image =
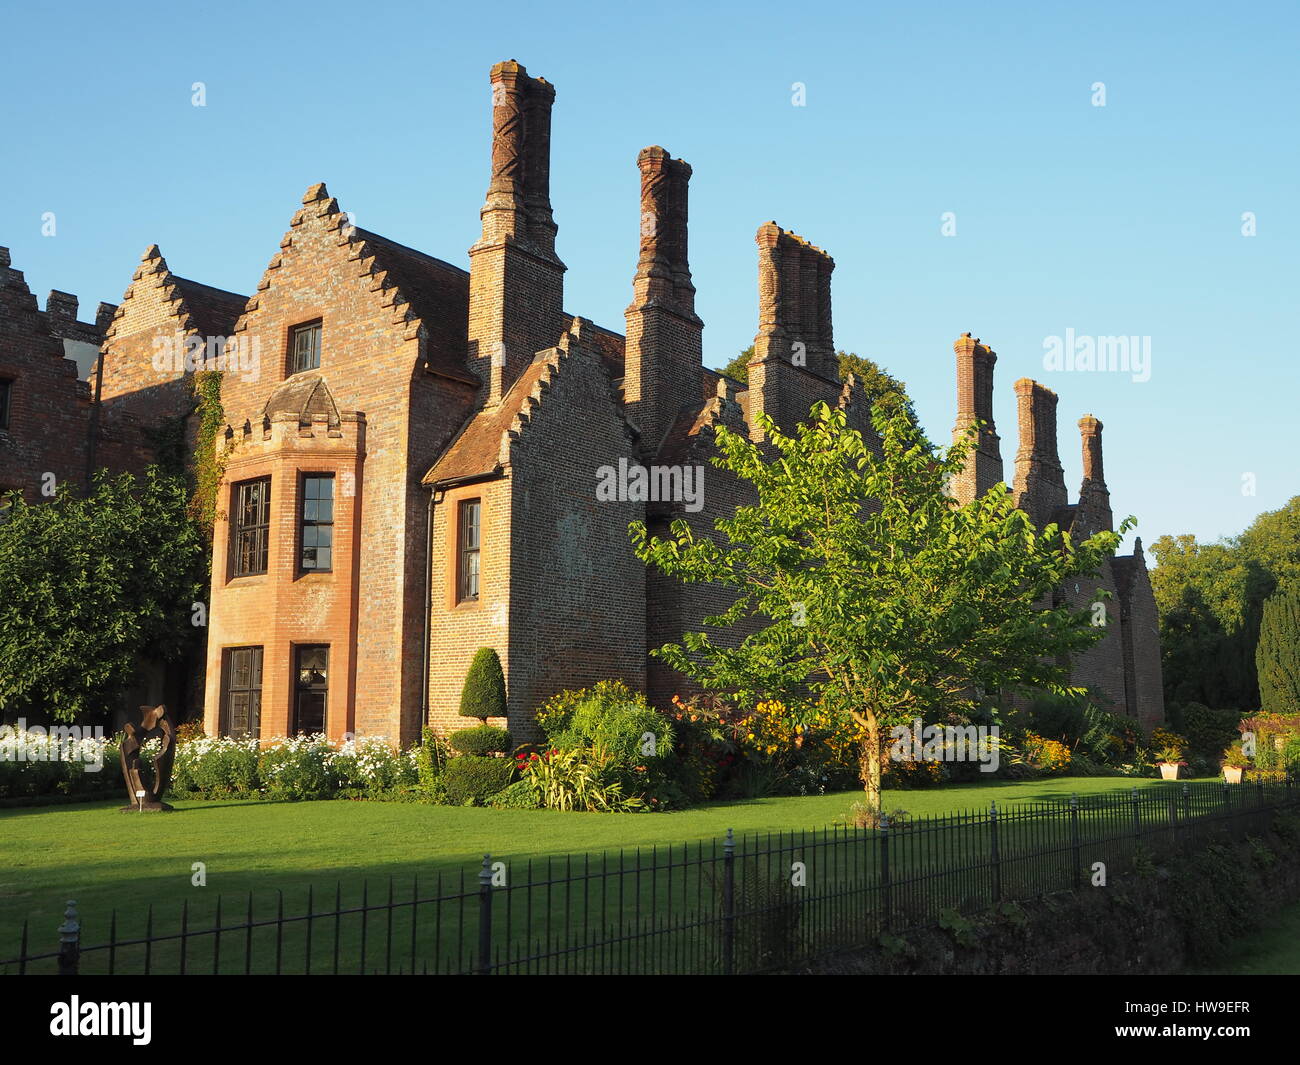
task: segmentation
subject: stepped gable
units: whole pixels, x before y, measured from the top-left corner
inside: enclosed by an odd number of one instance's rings
[[[549,388],[568,360],[580,352],[595,357],[606,372],[610,372],[608,353],[615,349],[611,339],[622,340],[618,335],[595,326],[587,320],[575,317],[557,347],[539,352],[514,382],[500,402],[480,410],[468,420],[421,482],[427,485],[460,478],[496,473],[509,463],[508,447],[525,432],[532,413],[540,404]],[[626,432],[635,432],[624,421]]]
[[[339,245],[358,266],[359,273],[372,279],[371,290],[381,294],[383,306],[391,308],[393,322],[404,326],[404,340],[421,338],[430,370],[476,384],[479,380],[465,367],[465,327],[468,311],[468,274],[455,266],[352,224],[323,182],[309,186],[302,199],[303,206],[292,217],[289,230],[279,244],[282,251],[293,246],[295,230],[310,224],[322,224],[327,231],[337,232]],[[272,287],[283,260],[280,252],[272,257],[257,287],[259,293]],[[261,300],[256,294],[248,300],[234,331],[241,332],[248,328],[248,314],[258,309]]]
[[[456,266],[367,230],[356,229],[354,234],[374,250],[378,268],[384,270],[410,304],[425,329],[429,369],[477,386],[479,379],[466,365],[469,274]]]
[[[718,375],[715,394],[704,402],[681,410],[669,429],[656,454],[656,462],[665,465],[682,465],[698,457],[713,446],[713,429],[722,424],[744,435],[746,429],[742,407],[731,395],[730,378]]]
[[[105,332],[106,339],[121,335],[121,326],[131,317],[132,301],[140,295],[144,283],[163,287],[163,301],[171,304],[171,311],[181,332],[206,336],[231,336],[249,297],[175,275],[170,269],[157,244],[151,244],[145,250],[119,305],[114,310],[112,319]],[[110,305],[101,305],[101,312]]]
[[[189,279],[172,275],[172,281],[181,299],[181,303],[192,325],[197,332],[206,336],[223,336],[230,335],[247,301],[246,296],[214,287]]]

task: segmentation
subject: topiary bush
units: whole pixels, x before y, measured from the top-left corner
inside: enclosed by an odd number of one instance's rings
[[[445,790],[446,802],[451,805],[485,805],[489,799],[505,789],[511,783],[514,772],[514,763],[509,759],[467,755],[449,760],[441,776],[441,784]]]
[[[449,738],[450,745],[462,755],[484,755],[509,752],[511,745],[511,735],[506,729],[484,724],[476,727],[454,731]]]
[[[502,666],[497,652],[492,648],[485,647],[478,650],[473,659],[464,684],[459,711],[460,716],[484,720],[493,717],[506,717],[506,690]]]

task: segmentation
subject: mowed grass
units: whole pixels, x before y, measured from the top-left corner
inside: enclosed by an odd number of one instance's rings
[[[417,878],[421,898],[448,891],[475,890],[483,854],[506,863],[517,883],[530,859],[536,881],[550,860],[554,876],[629,863],[639,848],[645,863],[683,855],[682,845],[712,847],[730,826],[739,837],[823,828],[844,819],[860,793],[757,799],[715,804],[673,813],[622,815],[461,808],[397,803],[336,801],[296,803],[179,800],[172,815],[120,813],[117,802],[0,811],[0,960],[17,955],[23,920],[28,920],[29,950],[54,950],[66,899],[76,899],[86,944],[107,942],[112,911],[116,910],[118,938],[143,934],[149,904],[155,908],[154,931],[178,929],[181,902],[189,902],[191,930],[211,927],[218,894],[225,924],[245,920],[250,891],[256,920],[273,917],[282,896],[285,914],[305,913],[310,888],[314,912],[333,907],[337,890],[346,907],[358,905],[364,883],[370,906],[387,901],[390,877],[397,900],[410,899]],[[999,783],[885,794],[885,809],[905,808],[913,817],[985,810],[994,799],[1007,812],[1019,805],[1163,786],[1160,782],[1113,778],[1065,778],[1016,784]],[[397,936],[417,962],[449,933],[431,927],[421,912],[421,928],[399,927]],[[367,964],[373,964],[376,940],[395,935],[381,913],[367,918]],[[338,931],[345,969],[352,954],[359,958],[360,919]],[[273,930],[260,929],[252,949],[260,966],[274,962]],[[582,906],[629,916],[630,901],[583,898]],[[244,943],[223,946],[222,969],[234,964]],[[318,958],[325,935],[313,944],[313,968],[329,967],[332,957]],[[193,886],[194,863],[203,863],[207,886]],[[571,854],[595,856],[567,866],[560,860]],[[211,937],[199,949],[211,969]],[[547,893],[544,905],[558,913],[561,902]],[[578,905],[566,895],[562,905],[567,915]],[[444,906],[446,929],[457,923]],[[512,926],[520,927],[525,915],[515,912]],[[410,908],[398,918],[410,923]]]

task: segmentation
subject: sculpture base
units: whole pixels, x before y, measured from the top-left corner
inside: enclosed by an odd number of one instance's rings
[[[171,812],[175,808],[165,802],[154,802],[146,802],[141,805],[140,804],[124,806],[120,808],[120,812],[128,813],[137,812]]]

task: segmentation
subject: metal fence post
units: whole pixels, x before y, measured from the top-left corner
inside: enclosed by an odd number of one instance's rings
[[[1140,808],[1139,806],[1138,789],[1134,785],[1131,790],[1131,803],[1133,815],[1135,840],[1141,838]]]
[[[1079,806],[1076,794],[1072,794],[1070,802],[1071,830],[1074,873],[1074,890],[1079,891],[1082,886],[1082,862],[1079,825]]]
[[[491,966],[492,911],[492,875],[490,855],[485,853],[479,875],[479,896],[480,900],[478,958],[475,974],[489,974]]]
[[[67,900],[63,924],[59,927],[60,941],[58,960],[58,970],[60,975],[78,975],[80,944],[80,927],[75,900]]]
[[[989,819],[993,889],[993,903],[1001,900],[1001,884],[1000,861],[998,837],[998,813],[995,800],[990,805]]]
[[[1184,783],[1182,789],[1182,794],[1184,817],[1185,820],[1191,816],[1190,805],[1190,789],[1188,784]]]
[[[879,820],[881,849],[881,879],[883,918],[883,926],[887,931],[891,926],[892,892],[889,857],[889,822],[888,815],[882,812]]]
[[[723,925],[723,971],[727,976],[734,973],[735,899],[734,855],[735,846],[733,829],[728,827],[724,843]]]

